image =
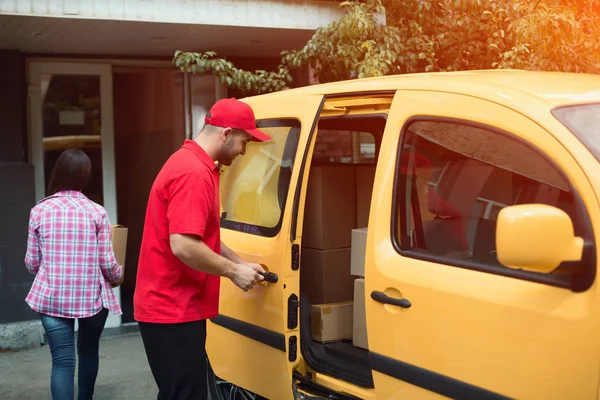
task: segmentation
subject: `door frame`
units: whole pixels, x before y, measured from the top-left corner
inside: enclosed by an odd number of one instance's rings
[[[114,146],[113,103],[113,92],[112,65],[107,63],[54,62],[48,61],[29,61],[27,73],[28,83],[28,111],[30,144],[29,149],[29,158],[34,168],[36,202],[45,197],[44,151],[43,146],[43,91],[42,87],[44,74],[61,75],[95,75],[100,77],[101,140],[103,187],[104,206],[112,224],[118,223],[117,216],[116,182]],[[110,314],[106,322],[106,327],[117,327],[121,325],[121,316]],[[112,289],[120,301],[120,287]]]

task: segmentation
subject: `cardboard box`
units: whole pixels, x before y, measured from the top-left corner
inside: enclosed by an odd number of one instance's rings
[[[356,166],[356,188],[357,192],[356,196],[357,208],[357,227],[360,228],[367,227],[368,225],[369,216],[375,176],[375,165]]]
[[[365,284],[365,280],[361,278],[354,280],[354,295],[353,318],[353,333],[352,338],[354,346],[368,350],[367,330],[366,321]]]
[[[311,327],[312,339],[318,342],[325,343],[352,339],[353,321],[353,301],[339,303],[312,305],[311,316]]]
[[[112,225],[111,236],[112,234],[112,244],[115,257],[120,266],[125,266],[127,242],[128,228],[121,225]]]
[[[302,237],[302,245],[307,248],[324,250],[344,248],[349,248],[351,243],[351,230],[356,228],[356,173],[354,165],[347,166],[321,166],[311,168],[306,198],[304,221]]]
[[[361,228],[352,230],[351,258],[351,275],[362,277],[364,277],[365,271],[365,266],[366,244],[367,238],[368,228]]]
[[[352,300],[353,296],[354,279],[350,272],[350,249],[320,250],[309,249],[303,248],[301,252],[301,267],[300,271],[301,281],[301,294],[307,296],[311,304],[334,303],[348,301]]]

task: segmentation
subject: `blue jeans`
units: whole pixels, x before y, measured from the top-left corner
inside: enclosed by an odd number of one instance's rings
[[[53,400],[74,400],[74,375],[76,363],[74,340],[74,325],[75,319],[55,317],[43,314],[39,314],[47,336],[52,357],[51,391]],[[97,314],[91,317],[78,319],[79,325],[77,344],[77,353],[79,358],[78,379],[78,400],[92,399],[99,365],[99,340],[108,315],[108,310],[105,308]]]

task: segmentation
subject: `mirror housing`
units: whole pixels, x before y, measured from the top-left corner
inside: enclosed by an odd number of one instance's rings
[[[498,216],[496,239],[497,256],[500,263],[509,268],[544,273],[554,272],[562,262],[580,261],[583,255],[584,239],[575,236],[572,222],[568,214],[558,208],[541,204],[526,204],[506,207],[501,210]]]

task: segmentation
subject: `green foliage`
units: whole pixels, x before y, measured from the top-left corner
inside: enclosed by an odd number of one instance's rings
[[[268,72],[263,70],[259,70],[252,72],[242,70],[235,67],[231,62],[221,58],[218,58],[215,52],[206,52],[202,54],[189,52],[176,51],[174,57],[173,61],[175,65],[185,72],[200,74],[212,73],[219,78],[221,82],[232,88],[239,89],[245,92],[258,94],[271,92],[285,89],[292,79],[289,69],[281,67],[278,72]]]
[[[346,14],[339,20],[317,30],[315,34],[301,50],[282,53],[282,64],[289,68],[296,68],[309,64],[313,69],[316,78],[321,82],[328,82],[354,78],[360,78],[406,72],[396,67],[400,64],[394,62],[405,52],[405,46],[397,28],[379,23],[376,17],[384,12],[384,8],[379,0],[369,0],[364,3],[353,1],[342,2],[341,7],[347,8]]]
[[[283,52],[280,66],[276,72],[239,70],[231,63],[218,57],[213,51],[202,54],[177,51],[173,62],[184,71],[203,74],[212,72],[230,87],[240,89],[248,94],[257,94],[286,89],[292,80],[290,71],[309,65],[320,82],[406,73],[501,68],[598,73],[600,69],[600,33],[596,28],[600,22],[600,0],[539,0],[533,1],[511,0],[368,0],[363,2],[347,0],[339,5],[347,10],[340,20],[318,29],[302,49]],[[379,19],[385,13],[386,23],[382,24]]]
[[[422,40],[429,40],[433,43],[432,70],[455,70],[501,68],[579,72],[597,72],[600,66],[595,60],[600,60],[599,34],[592,28],[600,22],[600,2],[596,0],[540,0],[532,1],[510,0],[446,0],[430,1],[408,0],[383,0],[387,8],[388,23],[406,31],[406,27],[412,24],[418,25]],[[403,39],[409,40],[410,36],[404,34]],[[413,10],[410,14],[403,10]]]

